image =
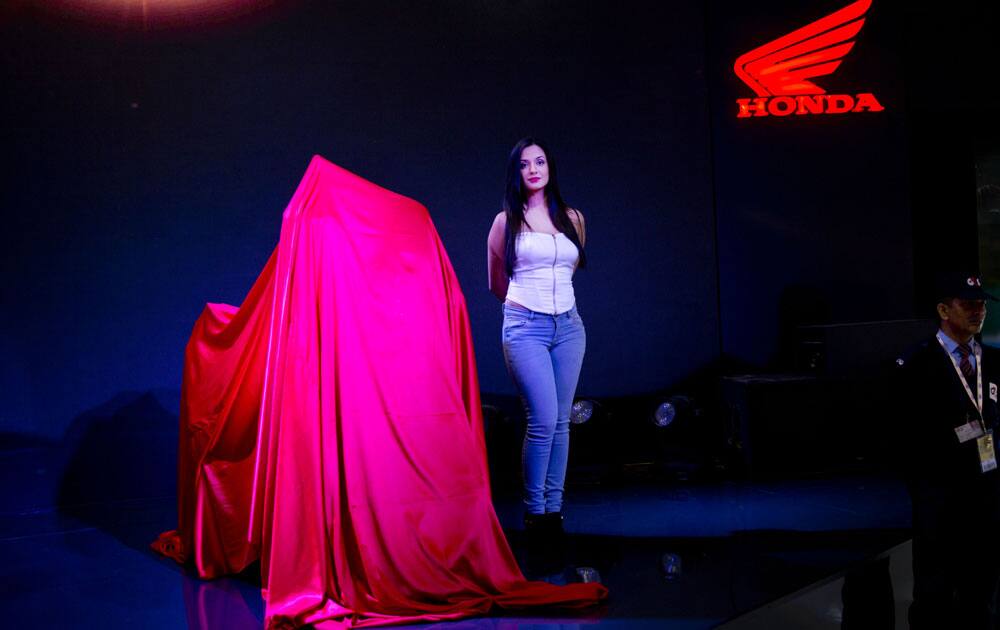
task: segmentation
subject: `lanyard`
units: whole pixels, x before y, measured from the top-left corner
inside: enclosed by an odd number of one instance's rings
[[[982,352],[978,343],[975,347],[977,391],[974,395],[955,358],[952,352],[949,352],[941,337],[942,333],[939,331],[936,336],[937,341],[949,358],[967,394],[979,412],[981,421],[983,420],[982,415],[983,406],[982,367]]]

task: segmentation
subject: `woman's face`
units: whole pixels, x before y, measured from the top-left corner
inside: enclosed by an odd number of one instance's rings
[[[529,194],[544,189],[549,182],[549,172],[547,159],[543,150],[536,145],[530,145],[522,150],[520,158],[520,169],[524,190]]]

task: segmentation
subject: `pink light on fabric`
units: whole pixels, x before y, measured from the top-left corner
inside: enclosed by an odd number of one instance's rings
[[[199,317],[186,350],[180,422],[179,529],[162,535],[153,548],[181,562],[189,561],[204,578],[237,572],[260,558],[268,627],[315,625],[334,628],[452,619],[487,613],[494,605],[509,608],[550,605],[582,608],[606,597],[600,584],[555,585],[525,581],[509,548],[491,504],[477,377],[466,306],[452,266],[424,206],[375,185],[315,156],[283,216],[280,242],[240,308],[210,303]]]

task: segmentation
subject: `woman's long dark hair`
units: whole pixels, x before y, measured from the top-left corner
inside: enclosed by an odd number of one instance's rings
[[[506,218],[505,243],[505,270],[508,277],[512,277],[516,255],[515,248],[515,238],[526,222],[524,216],[526,198],[520,166],[522,150],[530,146],[537,146],[544,152],[548,166],[548,182],[545,188],[545,194],[549,215],[554,226],[571,240],[579,251],[579,260],[578,267],[583,268],[586,262],[584,250],[575,227],[569,216],[567,206],[560,192],[557,179],[555,161],[547,145],[540,139],[528,136],[518,141],[511,151],[506,168],[506,185],[503,203],[503,208]]]

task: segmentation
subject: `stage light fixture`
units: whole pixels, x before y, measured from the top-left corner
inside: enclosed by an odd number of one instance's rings
[[[653,421],[656,426],[661,427],[666,427],[670,425],[676,417],[677,409],[673,402],[668,400],[660,404],[654,412]]]
[[[701,410],[697,408],[689,397],[681,395],[675,395],[669,397],[658,405],[652,415],[651,420],[653,424],[660,428],[665,428],[671,425],[680,418],[685,418],[691,416],[697,416],[701,414]]]
[[[584,399],[579,399],[573,403],[569,421],[573,424],[581,424],[585,423],[592,418],[596,405],[595,401]]]
[[[597,569],[590,567],[577,567],[575,571],[576,575],[577,581],[581,583],[601,583],[601,577]]]
[[[664,575],[667,580],[673,580],[679,577],[682,571],[682,564],[681,557],[677,554],[668,552],[663,555],[661,559],[661,569]]]

